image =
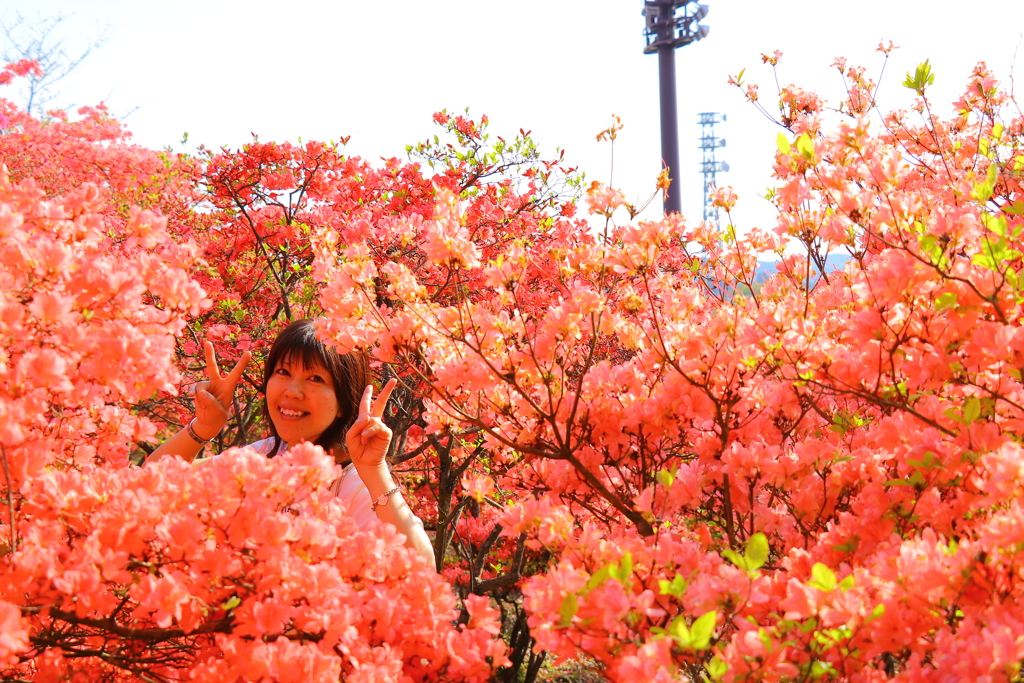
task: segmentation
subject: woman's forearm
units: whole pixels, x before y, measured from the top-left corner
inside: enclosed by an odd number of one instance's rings
[[[207,435],[204,431],[204,426],[193,422],[193,429],[199,441],[189,433],[188,427],[184,428],[163,443],[148,456],[145,462],[149,462],[170,455],[176,455],[190,462],[194,460],[207,441],[202,441]]]
[[[400,488],[384,498],[384,495],[398,487],[386,464],[382,463],[378,466],[366,468],[356,467],[356,471],[369,492],[371,501],[381,501],[374,510],[379,520],[391,524],[406,537],[406,545],[415,550],[432,565],[436,567],[434,552],[430,539],[422,524],[405,501]]]

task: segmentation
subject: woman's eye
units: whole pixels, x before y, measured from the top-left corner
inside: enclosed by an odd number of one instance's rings
[[[310,378],[311,381],[322,383],[324,380],[322,376],[320,375],[312,375]]]
[[[287,369],[286,369],[282,367],[277,367],[279,368],[275,369],[274,374],[282,375],[286,376],[289,374]]]

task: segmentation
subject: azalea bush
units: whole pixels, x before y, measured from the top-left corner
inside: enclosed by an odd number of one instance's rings
[[[190,342],[190,326],[214,305],[210,266],[195,236],[213,232],[192,160],[132,147],[119,125],[98,109],[84,110],[81,120],[41,124],[6,104],[2,142],[12,167],[0,170],[0,331],[0,454],[3,518],[0,522],[0,667],[6,680],[179,680],[185,677],[209,680],[483,680],[507,661],[497,611],[481,596],[467,596],[460,601],[434,569],[406,549],[389,526],[357,531],[339,503],[321,495],[340,470],[319,448],[299,448],[272,462],[250,450],[235,451],[197,468],[174,461],[136,468],[129,458],[140,446],[160,440],[169,428],[150,419],[156,406],[179,400],[181,348]],[[149,182],[146,209],[130,202],[142,183]],[[124,175],[150,169],[144,182]],[[60,147],[72,157],[61,163]]]
[[[940,120],[927,96],[932,77],[927,62],[905,80],[919,98],[910,112],[894,112],[872,125],[875,86],[860,69],[837,62],[849,94],[837,107],[793,86],[781,91],[775,202],[780,216],[775,228],[713,233],[678,216],[638,222],[617,191],[594,184],[587,195],[592,215],[608,217],[602,233],[557,218],[538,222],[497,255],[474,232],[473,217],[457,195],[442,195],[430,222],[401,222],[394,230],[352,244],[330,229],[320,234],[316,268],[329,335],[344,348],[362,348],[427,385],[427,434],[460,437],[463,453],[486,452],[481,474],[466,481],[467,491],[498,506],[493,530],[547,565],[521,584],[536,646],[561,657],[591,657],[609,680],[757,680],[1016,679],[1024,656],[1024,624],[1021,620],[1021,383],[1021,140],[1024,122],[983,64],[976,69],[951,121]],[[421,242],[434,269],[416,272],[389,246],[400,240]],[[754,280],[758,258],[778,256],[778,274],[763,284]],[[438,297],[440,283],[465,283],[458,297]],[[849,259],[845,270],[823,272],[833,253]],[[725,188],[715,198],[728,215],[737,197]]]
[[[439,576],[397,538],[391,526],[360,531],[327,487],[340,471],[318,448],[304,445],[273,461],[249,449],[230,451],[198,469],[174,459],[141,469],[86,468],[42,474],[23,490],[19,548],[5,564],[4,595],[18,595],[28,628],[18,623],[17,610],[4,602],[7,676],[57,680],[71,675],[99,679],[179,680],[187,673],[191,680],[275,680],[280,681],[485,680],[495,666],[504,662],[505,644],[492,638],[496,613],[483,598],[468,601],[470,628],[454,626],[456,596]],[[26,661],[10,655],[19,648],[36,654]]]
[[[98,110],[44,127],[7,106],[0,141],[18,161],[0,183],[5,348],[0,413],[7,514],[0,514],[0,663],[11,678],[148,677],[153,680],[537,680],[545,664],[578,659],[608,681],[726,681],[1019,680],[1024,656],[1024,484],[1021,303],[1024,116],[981,64],[948,119],[929,98],[931,70],[925,62],[903,83],[918,97],[911,109],[878,115],[875,82],[840,59],[847,96],[833,105],[794,85],[779,91],[774,184],[775,226],[735,226],[732,189],[715,194],[728,219],[721,234],[678,215],[646,219],[613,188],[584,182],[560,157],[543,158],[527,135],[491,138],[486,119],[439,112],[443,134],[378,167],[344,155],[341,144],[262,144],[186,157],[138,149]],[[262,349],[284,321],[316,314],[321,335],[344,350],[363,349],[402,386],[388,418],[396,433],[391,459],[434,537],[438,567],[425,567],[383,526],[357,532],[322,490],[336,469],[315,447],[268,461],[239,448],[195,469],[173,461],[136,469],[126,457],[183,423],[192,407],[179,388],[201,372],[200,342],[209,335],[230,354]],[[242,445],[261,435],[255,378],[245,380],[221,446]],[[96,163],[61,165],[56,139],[77,131],[75,153]],[[125,177],[124,155],[152,170],[144,177]],[[756,281],[758,261],[777,258],[776,275]],[[759,107],[762,95],[740,75],[732,80]],[[836,254],[847,260],[841,271],[825,269]]]

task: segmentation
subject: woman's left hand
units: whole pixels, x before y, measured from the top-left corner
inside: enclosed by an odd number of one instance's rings
[[[373,385],[367,386],[360,401],[358,417],[346,434],[346,443],[349,457],[356,468],[368,468],[377,467],[384,463],[392,438],[392,431],[381,419],[388,400],[397,383],[397,379],[391,378],[374,401],[373,396]]]

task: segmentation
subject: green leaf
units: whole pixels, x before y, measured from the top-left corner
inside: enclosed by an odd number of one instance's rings
[[[971,262],[984,268],[988,268],[990,270],[995,270],[995,261],[990,254],[983,252],[979,254],[975,254],[971,261]]]
[[[668,630],[669,635],[679,643],[682,647],[691,648],[691,636],[690,631],[686,624],[684,616],[678,616],[670,624]]]
[[[853,574],[850,574],[838,583],[838,587],[842,592],[846,592],[855,586],[855,579]]]
[[[883,615],[885,611],[885,604],[878,604],[873,610],[871,614],[865,620],[865,625],[877,619]]]
[[[981,413],[981,402],[979,398],[974,395],[966,400],[963,410],[963,420],[964,424],[969,425],[976,421]]]
[[[781,132],[777,133],[777,147],[780,152],[787,155],[790,154],[791,149],[791,145],[786,135]]]
[[[585,586],[585,592],[589,592],[601,586],[610,578],[611,574],[612,565],[605,565],[592,575]]]
[[[983,203],[987,201],[992,196],[996,182],[996,168],[994,163],[989,169],[985,180],[974,185],[972,189],[972,197]]]
[[[717,620],[717,611],[713,610],[706,613],[694,621],[690,629],[691,647],[695,650],[703,650],[709,647],[711,638],[713,635]]]
[[[925,453],[921,460],[912,459],[908,459],[907,463],[913,467],[919,468],[924,470],[945,469],[941,462],[936,457],[934,453],[929,451]],[[955,418],[959,421],[960,418]]]
[[[734,551],[730,549],[724,549],[721,553],[723,557],[731,562],[740,569],[747,570],[747,562],[746,558],[739,555]]]
[[[1004,240],[1000,239],[994,242],[986,238],[982,238],[981,252],[975,254],[972,258],[972,263],[994,271],[998,271],[1000,263],[1004,260],[1007,253]]]
[[[930,61],[926,60],[918,65],[913,76],[908,72],[903,85],[908,88],[913,90],[919,95],[923,95],[926,88],[934,83],[934,74],[931,73]]]
[[[709,676],[712,681],[717,681],[722,679],[728,671],[728,665],[721,658],[716,655],[705,666],[706,669]]]
[[[621,559],[621,581],[627,580],[631,577],[633,570],[633,563],[631,553],[626,552]]]
[[[766,536],[762,533],[758,532],[749,538],[746,544],[745,555],[748,567],[748,571],[756,570],[763,566],[767,561],[769,553],[769,545]]]
[[[626,552],[623,556],[618,564],[610,565],[609,568],[610,576],[621,583],[625,583],[630,580],[633,569],[633,563],[631,553]]]
[[[675,473],[669,470],[659,470],[656,474],[656,479],[658,483],[667,488],[671,487],[675,480]]]
[[[678,574],[670,581],[663,579],[659,580],[659,590],[661,595],[670,595],[677,598],[682,596],[688,586],[688,581],[682,575]]]
[[[923,252],[928,255],[932,263],[943,264],[944,248],[937,236],[930,234],[923,234],[919,239],[919,243]]]
[[[812,678],[820,678],[833,669],[832,664],[828,662],[820,660],[816,660],[812,662],[810,669],[810,674]]]
[[[799,153],[806,159],[810,161],[814,160],[814,144],[809,134],[804,131],[796,140],[796,146]]]
[[[237,607],[241,604],[241,599],[237,596],[233,596],[223,603],[220,608],[221,610],[228,611],[233,609]]]
[[[560,608],[560,619],[559,626],[563,627],[567,627],[571,625],[572,619],[576,614],[578,610],[578,599],[575,593],[568,593],[565,597]]]
[[[797,625],[802,634],[806,634],[810,633],[818,627],[819,623],[817,617],[809,617],[806,621],[802,623],[798,623]]]
[[[858,535],[853,535],[846,543],[833,545],[833,549],[840,552],[850,553],[856,551],[859,546],[860,539]]]
[[[835,589],[838,583],[835,575],[833,571],[825,565],[819,562],[812,565],[812,579],[808,583],[809,586],[816,588],[825,592],[829,592]]]
[[[936,297],[935,307],[937,311],[953,308],[958,304],[958,298],[956,292],[945,292]]]

